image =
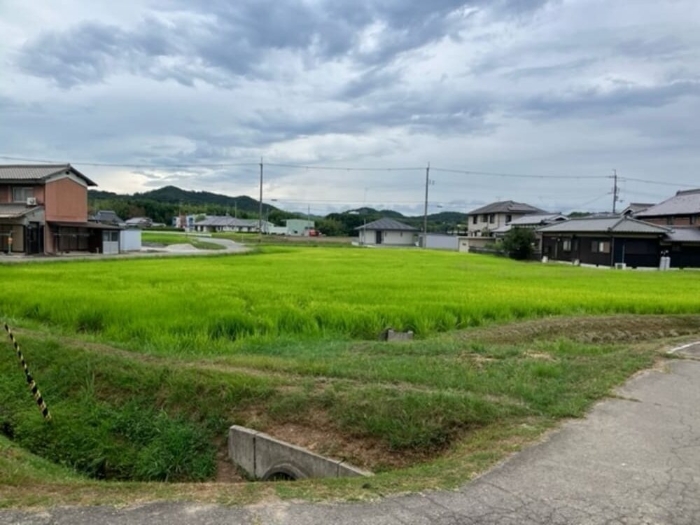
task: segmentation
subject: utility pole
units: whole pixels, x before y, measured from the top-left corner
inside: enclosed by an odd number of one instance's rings
[[[424,213],[423,236],[423,248],[427,248],[427,232],[428,210],[429,189],[430,181],[429,175],[430,171],[430,163],[428,163],[426,170],[425,190]]]
[[[618,178],[617,174],[616,169],[613,169],[613,178],[614,182],[613,195],[613,206],[612,210],[613,214],[616,214],[616,207],[617,203],[619,200],[619,193]]]
[[[262,226],[263,204],[263,159],[261,156],[260,169],[259,197],[259,243],[262,243]]]

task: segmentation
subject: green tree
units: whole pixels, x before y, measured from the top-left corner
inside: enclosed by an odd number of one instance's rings
[[[534,245],[536,238],[534,231],[527,228],[511,228],[506,234],[503,240],[503,248],[505,253],[510,257],[517,260],[527,260],[534,254]]]

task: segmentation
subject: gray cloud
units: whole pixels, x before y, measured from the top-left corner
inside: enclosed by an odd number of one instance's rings
[[[607,89],[593,88],[585,90],[578,90],[563,94],[543,94],[525,100],[518,106],[517,111],[523,111],[530,116],[557,118],[576,116],[576,117],[595,118],[621,112],[626,112],[641,108],[650,107],[655,108],[664,106],[684,97],[700,97],[700,82],[694,81],[681,81],[652,86],[643,86],[622,82],[613,89]]]
[[[386,64],[399,54],[451,36],[456,37],[460,26],[458,12],[466,6],[482,8],[489,3],[484,0],[437,0],[433,2],[417,2],[368,0],[355,2],[333,1],[314,6],[303,1],[247,0],[233,3],[225,1],[208,2],[204,11],[194,11],[191,2],[173,1],[164,4],[159,16],[149,16],[130,29],[95,21],[86,21],[66,29],[45,31],[22,47],[17,63],[22,70],[35,76],[51,79],[64,88],[103,81],[110,74],[125,70],[159,79],[170,78],[189,86],[196,79],[221,85],[232,81],[212,74],[211,69],[225,72],[229,76],[269,77],[265,58],[273,51],[288,51],[303,55],[309,65],[348,57],[358,65],[371,67]],[[501,0],[495,7],[519,12],[535,9],[546,3],[542,0],[526,2]],[[363,47],[362,33],[376,25],[375,43]]]
[[[136,0],[126,9],[72,0],[60,11],[48,0],[24,3],[20,15],[0,5],[0,27],[8,37],[0,43],[0,60],[7,67],[0,79],[0,153],[25,157],[154,165],[148,170],[85,167],[106,189],[130,191],[167,184],[232,193],[255,193],[256,169],[178,168],[184,164],[255,162],[262,156],[270,163],[411,166],[433,165],[496,172],[566,174],[571,178],[551,181],[437,173],[430,202],[461,210],[501,197],[528,202],[549,209],[604,205],[609,181],[587,181],[578,177],[609,172],[614,165],[621,174],[662,181],[670,171],[681,184],[696,181],[698,127],[700,64],[696,51],[700,43],[693,21],[700,15],[700,6],[691,0],[662,3],[651,0],[580,0],[576,2],[503,0],[440,0],[433,2],[397,0],[214,1],[199,5],[185,0]],[[269,191],[278,198],[337,208],[344,199],[356,204],[366,192],[374,202],[397,202],[407,210],[422,207],[422,173],[319,172],[269,166]],[[627,200],[645,200],[664,187],[627,184]]]

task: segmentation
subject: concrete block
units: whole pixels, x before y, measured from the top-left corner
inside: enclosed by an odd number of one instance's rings
[[[386,333],[386,341],[403,341],[412,340],[414,335],[413,331],[404,332],[394,331],[393,329],[389,329]]]
[[[372,472],[365,471],[341,461],[338,465],[338,473],[337,477],[364,477],[373,476]]]
[[[228,442],[229,454],[229,458],[251,476],[255,477],[256,450],[255,439],[260,433],[251,429],[239,426],[232,426],[229,430],[229,438]]]
[[[265,480],[281,476],[293,479],[337,477],[367,476],[372,474],[356,468],[341,461],[327,458],[300,447],[278,440],[266,434],[238,426],[232,426],[229,431],[229,457],[239,466],[253,478]]]
[[[326,458],[302,448],[273,438],[263,434],[256,441],[256,465],[255,476],[260,479],[266,479],[277,471],[283,472],[287,471],[297,479],[310,478],[337,477],[339,461]]]

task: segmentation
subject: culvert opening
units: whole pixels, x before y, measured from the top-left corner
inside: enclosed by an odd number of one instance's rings
[[[271,482],[280,481],[295,481],[301,477],[292,472],[285,469],[279,469],[270,473],[263,478],[263,481],[273,481]]]
[[[345,463],[344,461],[321,456],[308,450],[274,438],[266,434],[247,428],[239,426],[232,426],[229,430],[229,458],[251,478],[266,481],[290,481],[311,478],[327,478],[367,476],[372,474]]]

